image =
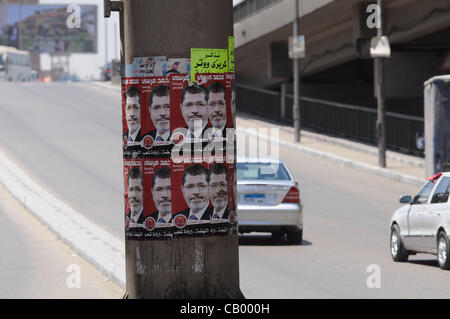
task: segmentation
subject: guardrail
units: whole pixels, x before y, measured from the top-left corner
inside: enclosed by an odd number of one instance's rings
[[[371,144],[376,144],[376,130],[377,110],[362,106],[339,103],[331,101],[307,97],[300,97],[301,126],[317,131],[354,139]],[[236,84],[237,109],[260,115],[279,122],[293,124],[292,115],[293,96],[286,93],[285,110],[286,117],[282,119],[281,110],[281,96],[280,92]],[[394,150],[423,157],[423,152],[416,148],[416,133],[424,133],[424,118],[390,112],[386,112],[386,120],[387,148]]]

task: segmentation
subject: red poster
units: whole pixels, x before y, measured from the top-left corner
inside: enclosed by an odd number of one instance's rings
[[[234,72],[223,74],[198,74],[194,85],[189,85],[190,74],[172,74],[168,76],[138,77],[124,78],[122,83],[125,205],[126,239],[170,239],[179,236],[199,236],[229,234],[236,231],[237,224],[236,201],[234,112]]]
[[[170,159],[145,160],[141,159],[124,159],[125,209],[125,215],[126,237],[135,239],[164,238],[172,238],[172,223],[170,163]]]
[[[142,138],[141,123],[142,95],[140,82],[140,78],[126,78],[123,80],[122,103],[123,135],[123,145],[125,150],[137,152],[140,146]]]
[[[227,129],[233,128],[233,116],[231,116],[231,81],[225,74],[196,74],[196,82],[201,86],[206,88],[206,111],[208,118],[209,127],[204,136],[205,139],[209,141],[220,139],[226,139],[227,135]]]

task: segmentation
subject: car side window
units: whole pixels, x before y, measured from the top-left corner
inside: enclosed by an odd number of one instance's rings
[[[426,204],[431,194],[432,188],[433,190],[434,185],[435,184],[430,181],[419,191],[419,193],[414,197],[413,204]]]
[[[443,177],[436,188],[432,198],[431,203],[447,203],[449,197],[450,185],[450,178],[448,177]]]

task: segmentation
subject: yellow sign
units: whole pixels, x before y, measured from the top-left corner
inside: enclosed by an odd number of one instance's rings
[[[229,51],[226,49],[205,49],[191,48],[191,83],[194,83],[196,74],[209,73],[224,73],[228,72],[228,67]]]
[[[228,46],[229,62],[229,72],[235,72],[235,68],[234,61],[235,61],[234,56],[234,38],[233,36],[229,36],[228,38],[228,42],[229,48]]]

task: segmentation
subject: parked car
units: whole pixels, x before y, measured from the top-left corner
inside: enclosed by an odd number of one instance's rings
[[[239,226],[239,233],[256,232],[270,232],[276,237],[280,237],[286,234],[289,242],[299,244],[302,242],[303,230],[303,210],[298,187],[298,183],[294,179],[291,173],[282,161],[279,160],[259,158],[255,159],[244,159],[238,158],[237,163],[237,186]]]
[[[392,215],[391,224],[390,249],[393,260],[399,262],[406,262],[409,256],[418,253],[427,253],[437,255],[438,264],[443,269],[450,269],[450,260],[449,256],[450,250],[449,238],[450,230],[450,205],[449,201],[450,183],[450,172],[437,174],[429,178],[414,198],[408,195],[402,196],[399,203],[407,204],[399,209]]]

